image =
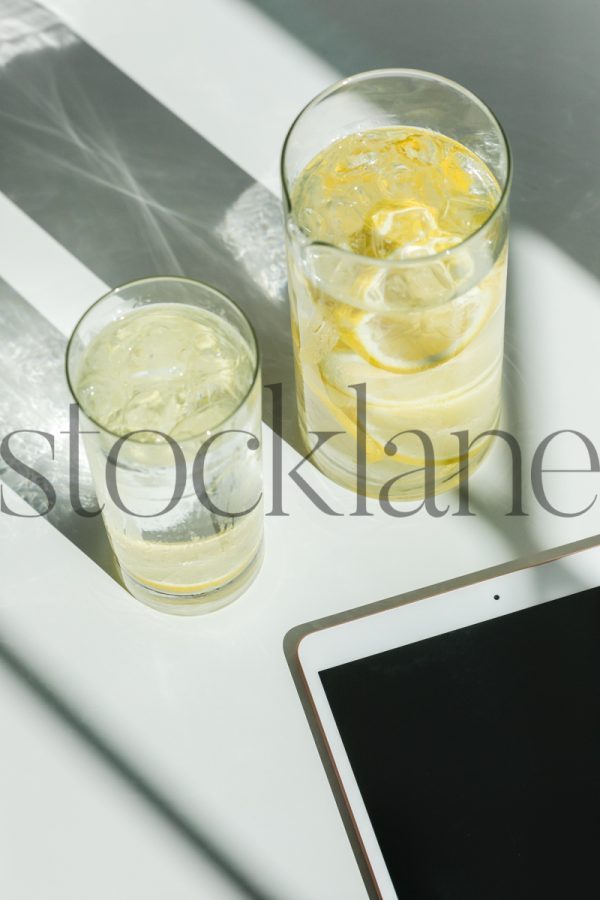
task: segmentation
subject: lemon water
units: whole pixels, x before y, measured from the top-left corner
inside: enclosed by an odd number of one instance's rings
[[[306,166],[295,182],[292,199],[295,221],[288,234],[290,283],[300,423],[309,445],[309,431],[339,431],[343,433],[327,441],[313,459],[321,469],[341,484],[356,488],[357,435],[365,445],[367,468],[363,491],[374,496],[393,478],[389,497],[402,499],[423,494],[425,457],[422,438],[413,434],[400,435],[386,453],[386,443],[401,431],[420,430],[430,437],[434,453],[436,490],[452,486],[465,462],[453,431],[468,430],[471,439],[497,425],[500,409],[506,263],[506,247],[493,259],[490,242],[468,241],[490,218],[501,195],[497,180],[479,157],[450,137],[423,129],[398,126],[351,134],[331,144]],[[469,452],[470,469],[482,458],[490,439],[481,439]],[[357,388],[366,384],[367,400],[366,417],[357,415]]]
[[[260,549],[262,526],[261,504],[245,516],[235,515],[254,505],[261,491],[260,454],[248,448],[249,434],[224,432],[235,429],[256,434],[259,426],[259,383],[253,380],[255,361],[241,335],[226,320],[202,308],[176,303],[158,303],[130,312],[105,327],[88,345],[79,367],[76,392],[88,417],[100,427],[100,434],[83,436],[108,532],[127,585],[137,597],[159,607],[170,604],[185,612],[187,600],[220,590],[224,597],[239,576],[248,572]],[[212,508],[198,498],[192,478],[194,460],[206,440],[218,434],[206,455],[204,482]],[[135,432],[120,448],[117,463],[112,464],[120,503],[107,488],[106,471],[108,455],[117,438]],[[176,458],[183,480],[180,500],[168,510],[176,488]],[[159,431],[177,442],[178,454]]]

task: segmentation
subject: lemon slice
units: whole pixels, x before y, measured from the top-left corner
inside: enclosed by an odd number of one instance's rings
[[[382,372],[380,377],[373,377],[373,370],[356,354],[346,350],[333,352],[322,361],[319,369],[322,382],[320,389],[315,392],[322,403],[324,394],[328,408],[339,422],[344,417],[346,430],[356,435],[356,392],[349,385],[363,383],[367,385],[367,421],[359,426],[366,425],[367,443],[367,460],[372,463],[386,458],[385,445],[392,437],[402,433],[394,442],[396,451],[393,457],[394,462],[417,467],[424,464],[422,440],[411,432],[416,429],[428,434],[434,449],[436,467],[462,462],[465,458],[458,453],[458,442],[452,432],[460,429],[462,423],[469,428],[474,437],[488,427],[489,410],[497,403],[501,370],[500,357],[496,357],[484,372],[473,381],[449,389],[440,383],[438,387],[439,393],[431,392],[425,401],[417,385],[410,389],[411,379],[403,379],[391,373]],[[469,456],[472,460],[485,450],[487,442],[479,442],[470,451]],[[418,380],[429,377],[425,374],[417,376]]]
[[[408,310],[391,315],[369,313],[350,307],[340,307],[334,312],[341,341],[374,366],[398,374],[420,372],[450,360],[463,350],[478,334],[491,315],[493,304],[485,301],[481,291],[473,291],[443,305],[423,310]]]
[[[182,585],[161,581],[152,580],[142,577],[136,575],[134,579],[142,585],[158,592],[163,592],[168,594],[195,595],[207,592],[222,586],[238,577],[245,568],[248,562],[244,559],[244,564],[223,576],[199,583]]]
[[[310,392],[318,405],[330,415],[356,443],[358,434],[364,435],[366,458],[369,463],[378,462],[386,458],[384,445],[365,431],[364,423],[359,423],[357,419],[356,400],[356,394],[351,390],[341,391],[335,385],[322,380],[316,372],[312,371],[308,366],[303,369],[303,380],[305,388]],[[309,399],[305,396],[305,403]]]
[[[326,367],[329,378],[321,370],[321,378],[317,373],[304,371],[304,383],[321,409],[325,409],[352,439],[355,444],[359,435],[365,444],[366,463],[373,464],[392,459],[385,451],[386,442],[398,429],[394,428],[394,420],[385,419],[380,428],[372,427],[371,421],[372,407],[367,409],[367,423],[357,420],[356,392],[349,387],[347,377],[343,375],[344,368],[338,368],[336,357],[343,354],[330,354],[331,367]],[[393,463],[417,468],[423,465],[423,456],[406,451],[411,442],[410,436],[405,436],[403,446],[396,445],[396,452],[393,456]],[[419,438],[414,438],[411,449],[418,445]],[[408,427],[418,427],[413,422]],[[441,461],[445,464],[447,460]]]

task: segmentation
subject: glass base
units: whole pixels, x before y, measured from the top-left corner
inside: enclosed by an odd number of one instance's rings
[[[142,584],[120,567],[120,571],[124,585],[133,597],[148,606],[158,611],[176,615],[203,615],[227,606],[241,596],[255,579],[261,567],[264,555],[264,544],[262,540],[254,557],[247,567],[228,582],[218,587],[212,588],[200,593],[171,593],[159,591]]]

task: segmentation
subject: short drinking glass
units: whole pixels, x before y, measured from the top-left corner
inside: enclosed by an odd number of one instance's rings
[[[230,602],[242,592],[259,569],[262,551],[262,479],[260,445],[261,406],[258,346],[254,333],[243,313],[231,300],[207,285],[186,278],[160,277],[137,280],[112,291],[89,308],[77,325],[67,348],[67,375],[71,391],[83,414],[84,442],[106,528],[126,585],[134,596],[155,608],[178,613],[206,612]]]

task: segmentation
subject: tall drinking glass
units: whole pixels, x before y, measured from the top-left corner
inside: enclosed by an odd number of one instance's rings
[[[258,346],[252,328],[240,309],[229,299],[207,285],[186,278],[161,277],[138,280],[110,292],[89,308],[75,328],[67,349],[67,377],[74,397],[83,413],[84,442],[106,528],[126,585],[133,596],[158,609],[179,613],[205,612],[229,603],[243,591],[257,572],[262,558],[262,480],[260,446],[261,406]]]
[[[405,500],[451,488],[467,465],[472,471],[484,455],[500,417],[507,248],[508,200],[511,169],[509,149],[502,128],[490,110],[469,91],[442,77],[421,71],[393,69],[363,73],[342,81],[321,93],[302,111],[290,129],[282,152],[282,173],[300,427],[309,448],[318,444],[314,432],[327,432],[312,459],[332,479],[364,494]]]

